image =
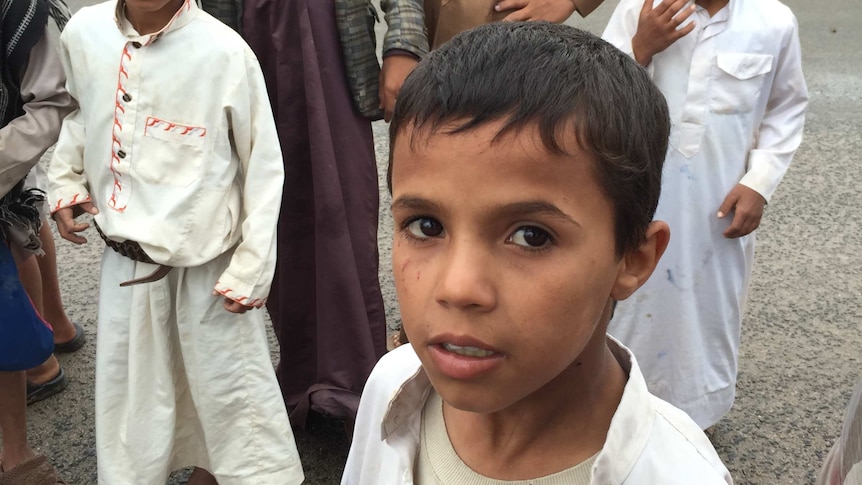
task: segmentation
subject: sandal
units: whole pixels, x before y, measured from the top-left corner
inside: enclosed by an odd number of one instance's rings
[[[55,343],[54,348],[54,353],[71,353],[76,351],[83,347],[86,341],[86,336],[82,327],[79,323],[72,322],[75,329],[75,336],[67,342],[61,343]]]
[[[5,472],[0,472],[0,485],[68,485],[58,475],[47,459],[45,455],[40,454]]]
[[[37,384],[27,381],[27,404],[28,405],[38,402],[54,395],[62,391],[67,387],[68,383],[62,368],[61,368],[58,373],[53,379],[41,384]]]

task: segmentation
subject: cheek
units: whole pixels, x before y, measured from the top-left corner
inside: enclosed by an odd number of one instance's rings
[[[393,271],[394,280],[396,285],[396,290],[400,293],[406,289],[407,277],[410,271],[411,263],[409,256],[403,255],[400,247],[400,243],[396,243],[392,253]]]
[[[408,242],[402,241],[395,241],[392,251],[392,262],[394,279],[397,295],[398,293],[401,307],[413,303],[407,299],[411,295],[418,294],[417,284],[421,278],[421,267],[422,258],[415,255],[413,249]]]
[[[589,261],[585,267],[557,271],[549,270],[544,281],[530,285],[530,306],[524,309],[528,315],[533,315],[537,324],[547,325],[551,339],[572,339],[577,342],[583,340],[595,331],[610,293],[611,283],[602,271],[594,271],[595,261]],[[517,296],[521,299],[525,298],[524,287]],[[571,340],[565,345],[572,345]]]

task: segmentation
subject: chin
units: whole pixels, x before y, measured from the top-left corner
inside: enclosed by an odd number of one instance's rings
[[[439,386],[434,385],[435,389],[447,405],[460,411],[478,414],[490,414],[504,410],[513,404],[500,399],[500,393],[489,390],[477,392],[470,390],[466,391],[462,389],[457,388],[461,386]]]

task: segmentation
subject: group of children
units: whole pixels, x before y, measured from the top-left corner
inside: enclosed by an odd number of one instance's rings
[[[753,254],[753,231],[800,141],[806,101],[795,18],[778,0],[621,0],[602,39],[579,30],[544,22],[495,22],[458,35],[414,65],[386,109],[391,117],[389,181],[395,230],[391,259],[404,328],[410,341],[379,360],[363,392],[342,484],[632,483],[733,483],[703,431],[727,412],[733,399],[739,331]],[[189,484],[301,484],[303,475],[286,410],[270,363],[262,313],[270,288],[277,255],[276,227],[285,171],[270,102],[257,57],[238,34],[199,8],[193,0],[114,0],[81,10],[72,18],[59,42],[67,89],[80,106],[65,118],[49,171],[51,210],[62,238],[81,244],[88,224],[75,219],[88,212],[103,243],[96,367],[96,417],[99,482],[108,484],[158,484],[179,467],[196,466]],[[13,483],[0,467],[0,484]]]

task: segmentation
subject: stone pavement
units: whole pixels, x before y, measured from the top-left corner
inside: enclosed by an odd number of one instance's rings
[[[862,334],[862,192],[858,188],[862,150],[862,68],[862,11],[857,0],[822,2],[786,0],[799,19],[804,57],[804,67],[811,95],[806,134],[793,166],[770,204],[758,236],[758,254],[742,338],[738,395],[733,411],[718,424],[713,442],[739,485],[812,484],[825,454],[839,433],[843,411],[860,372]],[[31,442],[50,456],[70,484],[95,484],[96,470],[93,424],[93,382],[99,254],[102,246],[95,234],[89,234],[90,243],[80,248],[64,241],[58,243],[61,283],[69,315],[84,326],[90,339],[83,351],[59,358],[71,380],[67,392],[29,408]],[[336,484],[348,450],[339,424],[320,420],[296,435],[309,484]],[[391,230],[384,179],[388,146],[385,123],[375,123],[381,193],[381,280],[391,326],[399,320],[389,268]],[[586,20],[573,18],[571,24],[599,33],[617,2],[610,0]],[[70,0],[74,9],[93,0]],[[180,473],[170,483],[184,483]]]

